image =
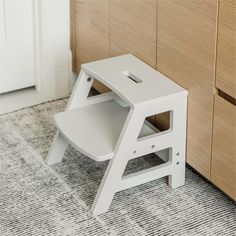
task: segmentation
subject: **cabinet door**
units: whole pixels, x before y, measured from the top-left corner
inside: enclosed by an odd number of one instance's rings
[[[110,50],[111,56],[115,56],[128,53],[131,53],[139,58],[148,64],[155,68],[156,66],[156,22],[157,0],[110,0]]]
[[[236,0],[219,0],[219,17],[218,32],[217,55],[216,79],[216,86],[221,90],[231,96],[236,98]]]
[[[236,106],[230,103],[217,95],[215,97],[214,109],[213,138],[212,160],[211,177],[211,181],[215,184],[236,201],[236,145],[235,147],[236,141]]]
[[[185,88],[189,91],[188,110],[187,154],[187,162],[207,178],[210,178],[211,143],[212,139],[213,96],[214,66],[215,54],[217,11],[217,0],[158,0],[157,50],[157,69],[164,74]]]
[[[8,0],[6,1],[0,0],[0,93],[8,92],[14,90],[20,89],[36,85],[35,84],[35,54],[34,27],[33,0]]]
[[[81,64],[96,60],[105,58],[109,57],[109,0],[75,0],[75,34],[76,40],[75,44],[76,50],[76,72],[79,73]]]
[[[109,57],[109,0],[73,0],[76,2],[74,3],[75,13],[74,11],[75,19],[74,25],[75,31],[75,72],[79,73],[81,64]],[[109,90],[99,82],[95,81],[93,85],[98,91],[103,92]]]

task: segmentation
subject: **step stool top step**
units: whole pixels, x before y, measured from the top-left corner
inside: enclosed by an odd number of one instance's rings
[[[183,88],[172,81],[162,74],[146,64],[131,54],[128,54],[120,56],[88,63],[81,65],[81,69],[91,76],[104,84],[111,89],[132,106],[137,104],[155,99],[180,93],[183,93],[187,95],[187,91]]]

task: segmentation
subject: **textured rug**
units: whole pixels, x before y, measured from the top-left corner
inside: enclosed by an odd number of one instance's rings
[[[0,236],[37,236],[50,235],[54,236],[85,235],[93,236],[106,235],[142,236],[146,235],[175,236],[181,235],[192,236],[208,236],[212,235],[229,236],[236,235],[235,207],[232,201],[226,196],[189,169],[186,172],[186,185],[173,190],[168,186],[166,178],[158,180],[127,190],[117,193],[108,212],[97,217],[93,216],[89,210],[108,162],[100,163],[94,162],[74,149],[69,145],[62,163],[51,166],[47,166],[44,161],[56,129],[53,120],[53,114],[64,109],[67,100],[63,99],[20,110],[9,114],[0,116]],[[141,168],[147,168],[158,164],[159,162],[156,157],[149,155],[130,162],[126,172],[132,172]]]

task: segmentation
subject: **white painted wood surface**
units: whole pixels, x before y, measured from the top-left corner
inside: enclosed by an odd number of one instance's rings
[[[110,88],[128,103],[128,104],[133,105],[154,99],[185,92],[185,90],[172,81],[162,74],[146,64],[145,65],[142,61],[130,54],[126,54],[128,55],[124,55],[85,64],[81,66],[82,70],[89,74],[94,78],[100,81]],[[134,82],[135,79],[139,82]]]
[[[53,98],[61,97],[69,95],[72,81],[72,55],[70,49],[70,15],[69,0],[35,0],[36,24],[35,28],[37,36],[36,45],[37,60],[36,64],[37,76],[37,90],[42,94],[48,97]]]
[[[35,70],[34,37],[34,24],[33,5],[32,0],[1,0],[0,3],[0,93],[2,93],[27,87],[34,86],[36,82]]]
[[[51,147],[47,159],[47,163],[50,164],[60,162],[67,145],[69,143],[77,147],[81,152],[97,161],[111,159],[100,185],[92,207],[93,214],[100,214],[106,212],[110,207],[113,197],[116,192],[166,176],[169,176],[169,184],[173,189],[185,183],[185,153],[186,131],[187,103],[187,91],[170,80],[146,65],[132,55],[125,55],[117,57],[90,63],[83,65],[78,79],[65,112],[57,114],[55,117],[58,130]],[[162,155],[167,153],[169,157],[163,157],[167,162],[159,166],[145,170],[123,177],[123,174],[129,160],[151,153],[156,153],[160,151]],[[144,119],[149,116],[162,113],[163,112],[170,111],[171,120],[169,129],[163,132],[156,133],[150,126],[144,123]],[[87,98],[90,89],[95,78],[107,85],[116,95],[112,93],[105,94],[94,98]],[[143,128],[143,133],[144,137],[139,138],[141,128]],[[170,151],[162,151],[166,149]],[[120,99],[117,98],[119,94]]]
[[[71,143],[79,150],[87,156],[97,161],[104,161],[112,158],[114,154],[114,150],[123,126],[128,114],[128,110],[123,107],[115,101],[112,100],[88,106],[56,114],[55,117],[56,124],[59,129],[61,134]],[[144,126],[142,127],[141,136],[145,136],[150,135],[156,133],[144,123]]]
[[[0,0],[0,43],[2,43],[6,38],[6,21],[5,19],[6,17],[5,12],[6,14],[5,9],[5,0]]]
[[[73,81],[72,66],[72,58],[70,48],[70,22],[69,24],[70,17],[69,0],[0,0],[0,93],[7,92],[31,86],[35,86],[40,95],[49,98],[47,99],[57,98],[69,95]]]

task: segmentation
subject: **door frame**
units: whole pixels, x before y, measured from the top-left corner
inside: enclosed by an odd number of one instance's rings
[[[36,89],[42,96],[50,98],[56,98],[68,96],[73,85],[74,80],[74,76],[72,72],[72,54],[70,48],[70,0],[32,0],[33,6],[34,29],[35,51],[35,65]]]

